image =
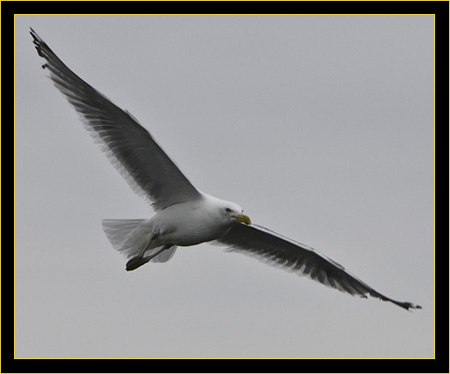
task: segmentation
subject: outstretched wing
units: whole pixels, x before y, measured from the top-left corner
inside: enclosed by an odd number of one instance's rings
[[[56,87],[60,90],[81,116],[83,121],[95,140],[99,142],[111,162],[119,171],[136,193],[152,202],[155,209],[162,209],[173,204],[198,199],[200,194],[151,136],[148,131],[144,129],[130,113],[119,108],[107,98],[76,75],[61,61],[41,38],[31,28],[31,33],[37,52],[47,62],[42,66],[50,71],[50,76]]]
[[[230,251],[235,251],[255,257],[274,265],[278,265],[292,271],[306,276],[325,285],[353,295],[357,295],[365,298],[367,294],[385,301],[391,302],[405,309],[420,309],[420,306],[407,302],[400,302],[389,298],[377,292],[371,287],[346,271],[344,267],[313,249],[305,245],[283,237],[276,233],[260,226],[239,224],[235,224],[225,235],[218,239],[219,242],[230,247]]]

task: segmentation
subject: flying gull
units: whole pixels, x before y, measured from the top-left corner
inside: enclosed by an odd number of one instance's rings
[[[346,271],[344,267],[310,247],[282,236],[264,227],[253,224],[238,204],[213,197],[195,188],[149,133],[131,114],[115,105],[105,96],[80,78],[67,67],[32,28],[30,32],[38,55],[46,60],[42,67],[49,71],[49,77],[78,113],[92,136],[113,164],[137,194],[147,200],[156,212],[150,219],[106,219],[102,221],[103,229],[112,246],[128,258],[126,270],[133,270],[149,262],[167,262],[174,254],[177,246],[191,246],[206,242],[217,242],[235,251],[255,257],[269,263],[308,277],[325,285],[347,293],[365,298],[369,295],[382,300],[391,302],[405,309],[421,309],[421,306],[408,302],[400,302],[387,297]]]

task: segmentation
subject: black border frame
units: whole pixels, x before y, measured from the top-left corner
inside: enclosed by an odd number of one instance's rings
[[[309,372],[386,372],[449,373],[449,301],[448,234],[446,242],[435,251],[436,302],[435,341],[435,359],[322,359],[320,364],[302,365],[294,359],[263,360],[259,359],[159,359],[151,365],[143,359],[14,359],[13,307],[14,300],[12,272],[7,270],[14,267],[13,252],[5,241],[1,255],[2,263],[2,321],[1,373],[31,372],[35,373],[80,372],[118,373],[123,372],[233,372],[301,372],[305,369]],[[438,142],[445,142],[448,153],[449,106],[449,3],[445,1],[259,1],[170,1],[130,2],[26,1],[3,2],[1,6],[2,32],[1,36],[3,57],[2,64],[2,83],[3,99],[9,103],[14,86],[13,72],[14,14],[40,14],[101,13],[101,9],[108,14],[140,13],[215,14],[225,13],[254,14],[286,14],[290,13],[313,14],[435,14],[435,119],[435,155]],[[445,193],[449,193],[448,165],[438,169],[443,159],[448,163],[448,158],[439,157],[435,164],[435,201],[437,201],[437,186],[447,188]],[[2,130],[12,137],[12,126],[7,126],[14,114],[14,105],[3,105],[2,120]],[[443,203],[439,210],[445,205],[447,211],[445,223],[448,231],[448,203]],[[435,236],[438,232],[438,223],[435,218]],[[3,162],[3,172],[10,172]],[[441,177],[445,172],[446,178]]]

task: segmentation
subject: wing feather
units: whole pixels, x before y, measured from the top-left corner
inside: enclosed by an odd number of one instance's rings
[[[73,106],[83,120],[86,127],[112,163],[122,175],[136,193],[151,202],[156,209],[162,209],[175,203],[199,199],[200,194],[151,136],[147,130],[142,127],[130,113],[119,108],[106,97],[76,75],[61,61],[41,38],[31,29],[31,33],[37,52],[47,62],[42,66],[50,71],[49,75],[55,85]]]
[[[224,235],[217,240],[221,243],[227,245],[231,251],[235,251],[255,257],[273,265],[278,265],[286,269],[308,277],[325,285],[347,293],[365,298],[369,295],[382,300],[391,302],[405,309],[420,309],[420,306],[407,302],[400,302],[384,296],[365,283],[346,271],[344,267],[308,246],[284,237],[264,227],[254,225],[236,224]]]

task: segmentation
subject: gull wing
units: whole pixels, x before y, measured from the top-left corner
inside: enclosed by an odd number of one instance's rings
[[[118,170],[136,193],[150,201],[155,209],[163,209],[169,205],[198,199],[201,195],[198,191],[181,172],[175,164],[155,141],[148,131],[143,128],[131,114],[115,105],[105,96],[81,79],[66,66],[37,34],[31,29],[31,33],[37,52],[46,62],[42,67],[49,70],[49,75],[55,85],[73,106],[82,118],[86,127],[105,153],[111,162]]]
[[[260,226],[254,225],[235,224],[228,232],[218,239],[218,242],[229,246],[231,251],[235,251],[255,257],[273,265],[277,265],[297,273],[308,277],[325,285],[353,295],[357,295],[366,298],[367,294],[385,301],[391,302],[405,309],[421,309],[421,306],[406,302],[400,302],[389,298],[379,293],[368,285],[346,271],[344,267],[313,249],[307,246],[284,237],[270,230]]]

